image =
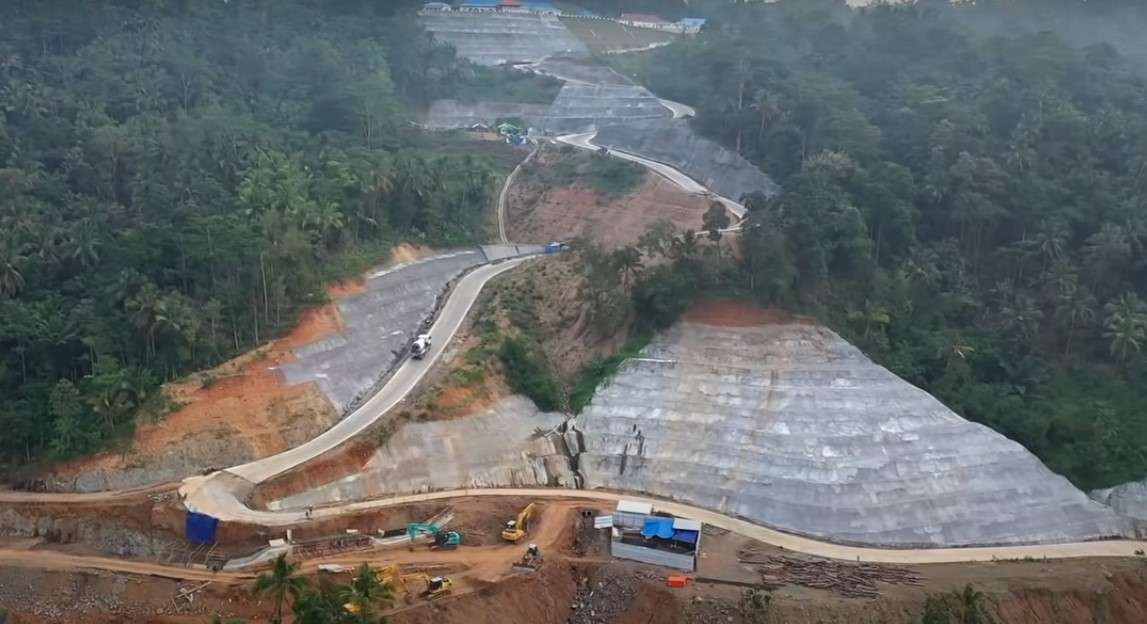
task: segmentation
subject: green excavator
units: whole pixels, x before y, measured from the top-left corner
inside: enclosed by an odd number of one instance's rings
[[[428,535],[432,537],[433,541],[430,547],[433,549],[451,549],[456,548],[461,544],[462,536],[458,531],[444,531],[439,527],[432,524],[412,523],[407,526],[407,533],[412,543],[416,541],[419,535]]]

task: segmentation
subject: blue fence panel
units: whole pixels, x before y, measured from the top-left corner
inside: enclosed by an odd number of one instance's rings
[[[216,533],[218,528],[219,520],[209,515],[189,511],[186,516],[185,527],[185,534],[188,541],[197,544],[212,544],[216,542]]]

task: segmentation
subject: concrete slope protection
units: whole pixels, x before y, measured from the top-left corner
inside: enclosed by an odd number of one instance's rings
[[[546,104],[530,104],[511,102],[461,102],[454,100],[444,99],[434,101],[424,117],[423,126],[429,129],[456,129],[471,128],[477,124],[493,125],[497,120],[516,117],[522,119],[528,126],[537,126],[550,108]]]
[[[364,292],[336,302],[345,327],[342,331],[329,338],[294,349],[295,360],[279,367],[288,385],[315,382],[341,413],[372,388],[379,378],[396,362],[419,329],[421,324],[433,311],[437,300],[449,281],[464,271],[488,261],[478,248],[437,255],[381,270],[367,276]]]
[[[453,46],[459,56],[478,64],[491,66],[508,63],[537,61],[556,54],[580,56],[588,55],[588,48],[555,16],[515,13],[495,14],[442,12],[422,14],[419,18],[424,28],[440,40]]]
[[[984,426],[964,420],[934,398],[877,365],[829,329],[804,322],[739,327],[722,327],[683,321],[657,338],[596,395],[575,422],[584,445],[578,461],[586,486],[644,492],[686,502],[792,532],[841,543],[906,548],[1070,542],[1125,536],[1130,527],[1110,509],[1091,500],[1018,444]]]
[[[1112,487],[1094,490],[1089,494],[1092,499],[1109,506],[1116,510],[1120,514],[1131,518],[1147,532],[1147,479],[1129,482]]]
[[[407,423],[390,436],[385,445],[378,447],[359,470],[340,479],[268,502],[266,506],[269,510],[297,509],[406,493],[448,489],[509,486],[546,487],[575,487],[576,481],[574,467],[562,433],[558,430],[567,418],[558,412],[540,412],[532,401],[519,395],[512,395],[475,414],[454,420]]]
[[[685,121],[671,121],[643,120],[638,122],[606,124],[600,127],[594,142],[599,145],[641,155],[653,160],[668,164],[685,173],[716,193],[739,200],[744,195],[759,191],[770,197],[780,191],[773,180],[754,165],[736,153],[710,140],[697,135]]]
[[[548,132],[559,134],[592,131],[604,124],[619,123],[633,123],[639,121],[669,119],[672,111],[644,87],[633,85],[592,85],[567,83],[563,87],[545,115],[538,123]]]

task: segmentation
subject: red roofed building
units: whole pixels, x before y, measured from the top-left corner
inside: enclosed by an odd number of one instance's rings
[[[618,19],[618,21],[629,26],[642,28],[665,29],[673,24],[664,20],[658,16],[650,14],[630,13],[624,13]]]

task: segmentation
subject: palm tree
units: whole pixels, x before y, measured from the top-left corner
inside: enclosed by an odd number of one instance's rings
[[[1108,223],[1103,225],[1099,232],[1087,238],[1083,250],[1083,261],[1094,280],[1111,280],[1113,275],[1122,275],[1132,254],[1131,241],[1126,230],[1119,225]]]
[[[1105,326],[1107,330],[1104,335],[1110,342],[1110,353],[1123,363],[1132,353],[1138,353],[1147,337],[1147,305],[1134,293],[1125,293],[1116,301],[1109,302],[1104,308],[1106,313]]]
[[[85,269],[90,268],[98,263],[100,258],[99,251],[100,244],[99,234],[89,219],[84,219],[79,225],[69,242],[71,247],[69,255],[72,259],[77,261]]]
[[[964,341],[958,332],[948,332],[948,339],[941,347],[937,353],[938,357],[944,357],[945,361],[945,369],[950,368],[953,363],[957,361],[963,362],[975,352],[975,348]]]
[[[730,226],[730,219],[724,205],[719,202],[714,201],[703,215],[702,227],[707,233],[709,239],[715,243],[719,262],[721,258],[721,250],[720,241],[722,237],[722,230]]]
[[[317,589],[306,590],[293,604],[294,624],[337,624],[346,620],[350,614],[346,611],[344,596],[346,588],[324,577],[319,582]]]
[[[0,242],[0,294],[12,297],[19,293],[25,285],[25,279],[19,267],[28,259],[21,253],[13,240],[10,238]]]
[[[1067,336],[1064,354],[1065,358],[1069,356],[1074,332],[1077,327],[1090,325],[1095,319],[1095,310],[1096,300],[1085,288],[1076,288],[1059,297],[1055,311],[1055,317],[1064,327]]]
[[[681,236],[673,239],[670,246],[672,255],[676,259],[681,259],[694,257],[697,253],[698,247],[698,242],[696,232],[690,228],[684,232]]]
[[[641,251],[631,245],[617,250],[612,253],[613,262],[616,268],[622,272],[624,285],[628,288],[631,283],[633,275],[643,267]]]
[[[293,600],[298,598],[306,586],[306,579],[295,576],[297,565],[287,561],[286,553],[279,555],[273,562],[271,571],[260,573],[256,580],[255,589],[256,594],[269,594],[274,601],[274,610],[271,620],[272,624],[281,624],[285,599],[289,595]]]
[[[381,581],[376,573],[365,561],[359,568],[355,576],[346,590],[345,597],[351,617],[351,621],[357,624],[376,624],[372,612],[375,607],[386,607],[393,603],[392,589],[389,584]]]
[[[892,320],[887,308],[881,303],[865,298],[862,310],[855,310],[848,312],[847,316],[851,320],[862,322],[864,327],[863,334],[863,339],[867,341],[873,325],[883,328],[889,324]]]
[[[982,604],[984,597],[983,593],[974,589],[971,584],[967,584],[963,590],[959,595],[959,599],[961,608],[961,624],[981,624],[987,621],[986,613],[984,613]]]
[[[1040,321],[1043,315],[1036,303],[1032,298],[1022,293],[1018,293],[1000,307],[1000,313],[1004,330],[1008,333],[1013,335],[1017,334],[1026,340],[1030,340],[1038,333]]]

